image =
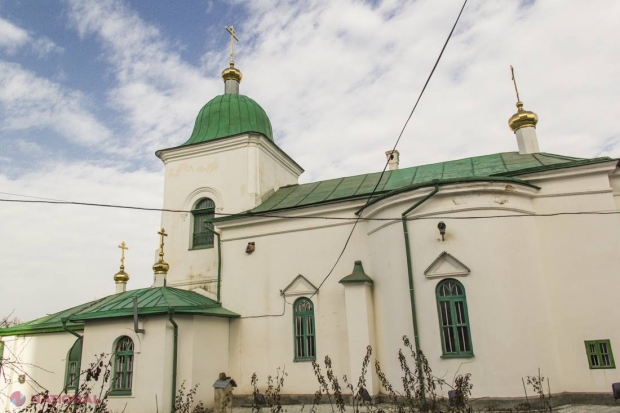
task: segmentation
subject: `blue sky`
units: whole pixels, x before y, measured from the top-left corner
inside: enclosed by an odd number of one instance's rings
[[[67,200],[158,207],[162,206],[163,166],[153,151],[183,143],[191,134],[194,119],[203,104],[224,90],[220,73],[227,63],[228,36],[223,26],[234,24],[241,41],[237,49],[237,66],[244,74],[241,91],[261,103],[272,121],[276,143],[306,169],[301,182],[382,170],[385,151],[391,148],[463,3],[459,0],[344,0],[162,1],[100,0],[0,1],[0,190],[2,198],[29,199],[7,193]],[[516,109],[509,65],[515,65],[522,101],[539,115],[538,135],[542,151],[582,157],[619,156],[620,43],[616,41],[620,2],[592,0],[586,9],[578,0],[470,0],[457,30],[398,149],[402,167],[518,149],[506,122]],[[83,208],[0,203],[0,225],[5,235],[0,242],[4,268],[0,284],[12,288],[1,293],[0,315],[12,312],[26,320],[114,292],[112,276],[118,269],[117,245],[123,239],[130,247],[126,261],[132,289],[150,285],[160,214]]]

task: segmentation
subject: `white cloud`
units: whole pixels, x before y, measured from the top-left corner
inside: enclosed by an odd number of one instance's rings
[[[151,268],[158,240],[156,232],[160,221],[159,213],[90,207],[14,203],[0,202],[0,219],[4,234],[10,234],[10,242],[0,242],[0,253],[3,258],[3,285],[12,285],[10,294],[3,294],[0,303],[0,314],[8,314],[13,310],[23,321],[64,309],[114,292],[113,275],[118,271],[119,255],[117,245],[124,240],[130,248],[127,254],[126,266],[131,278],[129,284],[130,288],[148,287],[152,281]],[[161,206],[161,173],[141,170],[129,173],[123,170],[125,165],[97,165],[81,163],[57,164],[50,163],[43,170],[32,172],[13,181],[0,173],[0,187],[3,192],[31,195],[47,198],[76,200],[97,203],[113,203],[157,207]],[[29,199],[0,194],[0,198]]]
[[[356,1],[322,2],[278,2],[266,0],[246,3],[251,19],[237,29],[241,36],[255,38],[250,45],[240,45],[239,66],[245,75],[242,90],[262,103],[269,114],[282,147],[309,171],[305,179],[319,179],[382,169],[385,162],[383,152],[391,148],[442,46],[462,3],[451,1],[422,0],[414,2],[386,1],[376,6]],[[407,166],[495,152],[516,150],[516,140],[505,122],[514,112],[514,97],[508,65],[514,64],[526,109],[534,110],[541,116],[538,131],[541,148],[546,151],[587,157],[598,155],[607,139],[619,131],[613,114],[620,112],[620,105],[615,97],[620,93],[620,50],[617,45],[616,23],[620,18],[620,4],[595,2],[585,9],[578,3],[554,1],[536,2],[526,8],[518,1],[470,2],[440,64],[400,144],[401,162]]]
[[[79,92],[68,90],[60,85],[40,77],[16,64],[0,61],[0,107],[3,117],[0,129],[4,131],[25,130],[39,131],[49,129],[53,130],[62,136],[73,142],[84,145],[95,145],[103,151],[115,151],[111,132],[86,108],[87,104],[85,97]],[[50,135],[43,132],[42,136]]]
[[[382,169],[384,151],[391,148],[462,5],[452,1],[385,1],[375,5],[352,0],[299,2],[259,0],[242,4],[250,17],[236,28],[242,40],[237,49],[238,66],[244,73],[242,92],[254,98],[269,112],[278,143],[308,170],[303,180],[312,180]],[[617,130],[611,114],[619,110],[615,97],[620,91],[617,79],[620,53],[615,43],[615,22],[620,15],[620,5],[587,8],[559,2],[522,3],[498,1],[470,2],[421,103],[400,144],[404,166],[516,149],[515,138],[505,123],[515,110],[508,65],[515,64],[526,107],[540,114],[539,137],[543,150],[579,156],[597,156],[607,141]],[[146,23],[124,3],[114,0],[87,3],[71,0],[71,19],[82,36],[96,35],[104,44],[105,56],[114,69],[118,83],[110,93],[111,104],[122,109],[123,117],[137,138],[133,143],[151,150],[180,144],[188,138],[199,107],[222,90],[217,65],[226,61],[226,44],[222,44],[219,52],[210,49],[203,58],[208,75],[184,61],[156,27]],[[583,30],[572,29],[577,22]]]
[[[0,47],[2,47],[10,50],[14,50],[19,47],[24,45],[29,41],[30,37],[27,31],[23,29],[16,26],[10,22],[4,19],[0,18]]]
[[[40,154],[43,152],[43,148],[38,144],[34,142],[27,140],[25,140],[21,139],[23,140],[18,140],[16,143],[16,147],[17,147],[19,151],[30,154]]]
[[[240,3],[250,17],[244,22],[233,22],[242,41],[238,46],[237,65],[245,75],[240,89],[263,105],[272,120],[278,144],[307,170],[305,181],[380,170],[385,163],[384,151],[391,148],[456,17],[461,2],[430,0],[406,1],[388,0],[371,5],[355,0],[298,2],[260,0]],[[515,65],[524,106],[539,113],[538,135],[542,150],[576,156],[620,155],[619,134],[616,117],[620,110],[620,53],[615,29],[620,18],[620,3],[595,0],[584,7],[580,3],[551,0],[526,5],[520,1],[492,0],[481,2],[470,1],[457,30],[401,142],[401,167],[516,149],[516,141],[506,122],[515,110],[509,64]],[[124,239],[131,248],[127,263],[133,288],[149,285],[159,214],[73,207],[3,206],[0,216],[4,231],[16,234],[13,245],[0,245],[2,257],[10,257],[4,274],[18,274],[21,292],[0,304],[0,315],[16,307],[24,319],[63,308],[113,291],[112,275],[117,271],[117,243]],[[102,60],[110,65],[116,82],[105,103],[119,110],[115,124],[126,125],[123,153],[143,157],[154,149],[182,144],[189,136],[199,107],[223,90],[219,71],[227,60],[227,43],[208,51],[202,59],[209,73],[184,61],[172,41],[119,0],[86,1],[70,0],[69,18],[81,36],[96,38],[102,45]],[[3,129],[51,128],[79,144],[116,140],[109,127],[90,113],[86,97],[35,75],[17,65],[2,63],[0,70],[0,104],[7,114]],[[123,172],[124,164],[90,165],[70,162],[62,167],[60,162],[12,181],[0,175],[2,191],[73,200],[153,206],[161,205],[161,173]],[[54,300],[46,300],[40,289],[52,292]],[[13,44],[19,44],[19,30],[13,36]]]
[[[95,35],[103,44],[104,56],[110,64],[116,76],[117,84],[109,93],[111,106],[119,109],[119,114],[130,128],[127,138],[134,150],[150,154],[157,149],[179,145],[190,137],[195,118],[201,106],[213,96],[222,91],[221,78],[206,78],[198,69],[183,61],[172,44],[163,37],[157,28],[144,22],[137,14],[119,1],[82,2],[70,1],[70,17],[81,36]]]
[[[28,45],[41,57],[53,52],[59,53],[64,50],[46,37],[40,37],[36,38],[26,30],[17,26],[5,19],[0,18],[0,48],[11,54],[16,52],[16,50],[27,45]]]

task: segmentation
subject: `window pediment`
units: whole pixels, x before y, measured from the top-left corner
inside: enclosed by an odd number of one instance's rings
[[[298,275],[282,292],[286,296],[313,295],[318,289],[308,280],[302,275]]]
[[[441,277],[464,276],[469,275],[470,270],[467,266],[450,254],[444,251],[436,258],[424,272],[425,276],[428,278]]]

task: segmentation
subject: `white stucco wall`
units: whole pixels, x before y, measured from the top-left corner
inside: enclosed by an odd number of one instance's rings
[[[420,344],[436,375],[450,380],[458,372],[472,374],[474,397],[522,397],[522,377],[540,372],[550,379],[552,392],[609,392],[610,383],[620,381],[619,369],[590,370],[583,340],[610,339],[616,360],[620,360],[620,329],[615,328],[615,315],[620,314],[616,277],[620,262],[620,220],[618,215],[539,216],[558,212],[619,211],[620,179],[614,162],[523,176],[540,188],[515,183],[483,182],[446,185],[433,197],[411,213],[408,223]],[[217,223],[222,235],[222,306],[241,315],[237,320],[175,314],[179,327],[178,388],[184,380],[188,389],[200,383],[197,398],[211,405],[213,384],[219,372],[227,372],[238,384],[235,394],[251,394],[250,377],[256,372],[261,390],[265,388],[267,376],[275,376],[278,367],[288,372],[282,394],[312,394],[318,387],[310,362],[294,362],[292,303],[299,297],[309,297],[314,304],[317,362],[330,355],[335,372],[356,382],[362,362],[360,349],[374,343],[373,360],[378,359],[391,382],[399,388],[401,373],[396,356],[404,334],[414,341],[401,213],[428,194],[432,188],[424,188],[387,198],[366,208],[364,217],[385,219],[380,221],[360,221],[340,261],[325,282],[351,230],[353,222],[312,219],[306,217],[353,217],[365,199],[277,213],[281,215],[303,215],[305,219],[246,218]],[[230,147],[220,141],[213,152],[183,153],[166,160],[165,209],[189,209],[202,196],[209,196],[226,212],[237,212],[253,207],[273,187],[296,180],[295,174],[269,151],[237,141]],[[171,399],[172,350],[173,330],[167,316],[150,316],[140,322],[146,333],[135,335],[131,318],[87,322],[82,367],[97,354],[111,352],[114,341],[125,333],[136,342],[134,389],[131,396],[110,398],[111,408],[135,413],[154,410],[168,411]],[[465,287],[474,355],[470,358],[443,359],[435,287],[446,276],[428,277],[423,272],[445,251],[469,267],[469,274],[455,276]],[[215,292],[217,248],[189,252],[190,215],[163,213],[162,224],[170,234],[166,244],[166,259],[170,264],[169,285],[190,289],[200,287]],[[66,354],[75,338],[68,334],[52,334],[17,339],[13,345],[28,359],[52,372],[41,375],[46,386],[62,386]],[[352,271],[355,260],[361,260],[368,275],[375,281],[372,288],[347,291],[338,281]],[[321,290],[316,293],[284,290],[300,274]],[[353,324],[366,305],[367,329]],[[440,220],[447,224],[446,238],[442,240],[436,227]],[[246,253],[247,242],[256,243],[253,254]],[[531,215],[512,219],[504,216],[517,214]]]
[[[220,372],[229,373],[229,320],[225,318],[182,315],[175,315],[174,318],[179,326],[178,365],[177,390],[181,388],[182,383],[185,383],[185,393],[197,385],[197,390],[194,402],[202,401],[208,407],[213,407],[214,393],[212,385],[218,378]]]
[[[450,218],[573,211],[614,210],[616,205],[608,177],[609,164],[599,170],[583,170],[542,174],[531,177],[541,190],[517,184],[493,183],[460,184],[441,188],[439,194],[411,214],[428,219],[409,222],[421,346],[437,375],[450,378],[457,372],[472,373],[475,397],[523,396],[521,377],[541,372],[552,381],[552,391],[609,392],[609,383],[620,380],[617,369],[589,370],[583,340],[610,339],[618,354],[619,336],[605,316],[620,313],[616,289],[608,288],[600,295],[601,285],[614,286],[615,269],[619,267],[617,216],[537,217],[460,220]],[[299,273],[318,285],[329,271],[351,227],[331,221],[261,219],[219,224],[223,234],[224,269],[222,285],[224,306],[243,315],[280,314],[282,299],[277,292]],[[319,293],[312,298],[317,314],[317,344],[319,361],[328,353],[338,364],[337,370],[352,377],[360,366],[350,366],[344,302],[344,288],[336,282],[350,272],[355,259],[361,259],[367,272],[374,280],[376,347],[375,352],[392,383],[400,384],[400,372],[396,358],[403,334],[413,337],[402,224],[398,221],[361,222],[343,258]],[[293,363],[292,318],[288,304],[285,316],[234,321],[231,330],[231,365],[242,375],[240,392],[249,393],[246,378],[254,371],[272,374],[276,366],[288,365],[285,393],[312,393],[314,380],[308,369]],[[442,278],[427,278],[423,271],[445,250],[471,268],[469,275],[458,278],[466,290],[474,354],[474,358],[445,360],[442,356],[435,290]],[[365,216],[393,219],[431,190],[427,189],[390,198],[370,208]],[[348,211],[344,206],[323,206],[296,213],[349,216],[354,209],[352,204]],[[448,226],[445,242],[441,240],[436,224],[442,219]],[[249,256],[244,253],[247,241],[256,241],[256,252]],[[269,349],[255,344],[270,341]],[[321,323],[327,313],[330,320]]]
[[[121,411],[126,407],[126,411],[139,413],[156,411],[156,395],[159,411],[168,411],[170,406],[172,359],[171,349],[172,345],[172,329],[167,316],[151,316],[140,319],[139,327],[144,329],[146,333],[134,333],[133,318],[122,318],[90,321],[85,325],[82,364],[83,370],[100,354],[104,353],[108,361],[113,352],[113,345],[119,337],[126,336],[130,337],[134,343],[134,373],[131,396],[109,396],[108,403],[111,409]]]
[[[288,374],[283,394],[311,394],[315,389],[311,362],[294,362],[292,303],[300,296],[310,297],[311,294],[281,297],[280,291],[286,288],[300,273],[317,287],[335,263],[339,252],[334,249],[332,243],[344,242],[351,228],[351,224],[321,227],[297,232],[291,228],[290,224],[275,222],[265,227],[259,225],[252,228],[250,236],[235,238],[238,230],[231,230],[229,239],[223,242],[224,265],[222,279],[223,306],[246,317],[272,316],[231,320],[231,371],[239,386],[238,393],[251,393],[250,380],[253,373],[257,373],[262,387],[268,375],[274,376],[278,367],[285,369]],[[317,360],[322,362],[326,354],[330,356],[336,370],[348,372],[349,366],[348,359],[344,291],[338,280],[353,270],[353,261],[366,254],[365,245],[353,239],[343,259],[321,289],[320,293],[310,298],[314,304],[317,350]],[[248,241],[256,242],[256,251],[249,255],[244,252]],[[279,231],[280,224],[289,229],[270,235],[261,232],[265,230]],[[240,228],[239,234],[246,231]]]
[[[251,209],[261,203],[263,198],[282,186],[296,184],[298,176],[303,170],[266,138],[257,134],[246,134],[231,138],[208,142],[201,144],[164,151],[160,156],[165,164],[164,195],[164,209],[190,211],[202,197],[210,197],[216,204],[216,213],[236,213]],[[191,250],[193,223],[191,213],[164,213],[162,215],[162,225],[169,235],[166,241],[166,259],[171,268],[167,280],[169,285],[184,288],[202,288],[215,293],[215,282],[217,274],[217,252],[215,248]]]
[[[170,411],[172,390],[173,354],[173,327],[167,315],[141,317],[139,327],[146,331],[136,334],[133,330],[133,320],[129,318],[87,322],[83,354],[83,368],[99,353],[111,354],[113,343],[123,335],[129,336],[135,343],[134,376],[131,396],[109,396],[108,403],[111,409],[121,411],[135,412]],[[219,373],[228,371],[228,319],[215,317],[174,314],[173,318],[178,327],[177,370],[176,395],[184,382],[186,395],[194,385],[198,385],[195,402],[202,401],[208,408],[213,406],[213,390],[212,385]]]
[[[3,337],[2,340],[5,344],[3,358],[17,363],[16,370],[5,366],[0,381],[1,394],[0,399],[0,407],[10,411],[16,410],[16,406],[11,403],[9,396],[16,391],[20,392],[27,398],[22,408],[30,403],[32,396],[49,389],[49,395],[59,395],[64,388],[64,384],[67,354],[71,347],[76,342],[76,337],[68,333],[51,333],[31,336]],[[25,374],[25,383],[19,383],[17,379],[20,374]]]

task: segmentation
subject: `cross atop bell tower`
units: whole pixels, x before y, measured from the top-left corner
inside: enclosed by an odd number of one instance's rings
[[[225,94],[239,94],[239,85],[241,81],[242,77],[242,73],[235,67],[234,60],[234,41],[240,42],[236,34],[235,30],[233,26],[225,26],[226,31],[230,34],[230,66],[222,71],[222,77],[225,83]]]

